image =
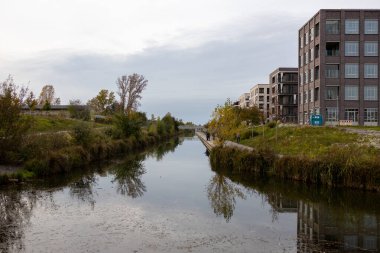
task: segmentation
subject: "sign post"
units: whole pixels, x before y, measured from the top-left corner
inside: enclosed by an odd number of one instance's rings
[[[323,124],[323,120],[322,115],[318,114],[313,114],[312,116],[311,114],[310,121],[312,126],[322,126]]]

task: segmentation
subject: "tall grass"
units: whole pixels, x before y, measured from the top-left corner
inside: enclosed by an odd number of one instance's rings
[[[302,156],[276,156],[274,152],[266,148],[251,152],[238,150],[224,147],[217,147],[212,150],[210,157],[210,162],[213,168],[218,168],[222,167],[233,173],[264,177],[274,177],[293,180],[302,181],[306,183],[329,185],[329,186],[338,187],[342,186],[363,189],[380,191],[380,153],[377,149],[355,145],[332,145],[323,154],[318,157]]]

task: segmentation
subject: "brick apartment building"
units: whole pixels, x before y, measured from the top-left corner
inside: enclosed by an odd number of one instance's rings
[[[325,124],[349,123],[355,125],[379,125],[378,115],[379,109],[379,80],[378,76],[379,68],[379,28],[380,10],[321,10],[310,19],[299,31],[299,45],[298,49],[299,55],[299,92],[298,120],[300,124],[308,124],[311,114],[318,114],[322,116]]]
[[[269,77],[269,81],[271,90],[271,114],[272,118],[276,118],[281,120],[282,122],[291,123],[297,123],[298,109],[297,97],[298,91],[298,68],[278,68],[271,73]]]

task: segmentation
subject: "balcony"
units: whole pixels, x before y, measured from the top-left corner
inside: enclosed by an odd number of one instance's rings
[[[339,42],[327,42],[326,45],[326,56],[339,56]]]

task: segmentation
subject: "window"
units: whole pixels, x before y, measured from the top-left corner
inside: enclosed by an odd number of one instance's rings
[[[376,108],[364,108],[364,122],[377,122],[378,120],[378,109]]]
[[[314,91],[312,88],[309,92],[310,96],[309,94],[310,100],[310,102],[313,102],[314,96]]]
[[[307,93],[309,92],[305,91],[303,95],[305,97],[303,99],[305,104],[308,103],[308,94]]]
[[[345,88],[345,100],[358,100],[359,96],[358,95],[359,89],[358,91],[358,86],[356,85],[346,85]]]
[[[264,109],[264,105],[263,104],[259,104],[259,109]]]
[[[338,78],[339,76],[339,65],[337,64],[327,64],[325,68],[325,72],[326,78]]]
[[[305,79],[305,83],[306,85],[309,81],[308,76],[308,70],[305,70],[304,75]]]
[[[326,56],[339,56],[339,42],[326,42]]]
[[[327,107],[326,110],[326,121],[338,121],[338,111],[336,107]]]
[[[300,84],[303,85],[303,74],[301,72],[300,77]]]
[[[311,68],[311,70],[309,70],[310,81],[312,81],[310,82],[314,81],[314,72]]]
[[[326,86],[326,100],[336,100],[338,98],[339,92],[339,86]]]
[[[344,249],[347,250],[352,249],[356,249],[358,245],[358,236],[356,235],[346,235],[342,238],[344,238]]]
[[[311,62],[314,58],[314,48],[311,48],[310,51],[309,55],[310,53],[310,60]]]
[[[345,109],[345,120],[350,120],[354,122],[357,122],[358,120],[358,109]]]
[[[259,101],[264,101],[264,96],[259,96]]]
[[[349,41],[345,42],[345,56],[359,56],[359,42],[355,41]]]
[[[318,22],[315,26],[315,37],[318,37],[319,35],[319,24]]]
[[[305,44],[306,46],[309,42],[309,34],[307,31],[305,34]]]
[[[310,31],[310,41],[313,41],[314,39],[314,28],[311,28]]]
[[[365,34],[378,34],[378,20],[365,20]]]
[[[302,93],[299,93],[300,103],[301,104],[303,104],[303,98],[301,94]]]
[[[365,250],[369,250],[374,251],[372,250],[377,250],[377,237],[372,235],[367,235],[363,236],[363,247]]]
[[[364,100],[377,101],[378,99],[378,88],[377,86],[373,86],[367,85],[369,86],[364,86]]]
[[[329,34],[339,34],[339,20],[326,20],[326,33]]]
[[[303,65],[303,60],[304,62],[303,57],[303,53],[300,57],[300,67],[304,66]]]
[[[319,45],[316,45],[315,50],[315,59],[319,58],[319,47],[320,49]]]
[[[348,19],[346,20],[345,21],[345,33],[348,34],[359,34],[359,20],[355,19]]]
[[[353,63],[349,63],[351,64],[345,64],[345,78],[359,78],[359,64]]]
[[[259,88],[259,93],[264,93],[264,88]]]
[[[314,96],[314,100],[317,101],[319,100],[319,87],[316,87],[315,89]]]
[[[305,63],[306,65],[309,61],[309,52],[306,52],[305,55]]]
[[[364,55],[367,56],[378,56],[378,42],[376,41],[372,42],[365,42],[364,45]]]
[[[267,88],[267,94],[270,94],[270,88]]]
[[[300,48],[303,48],[303,36],[301,36],[300,39]]]
[[[377,78],[378,76],[378,64],[364,64],[364,78]]]

